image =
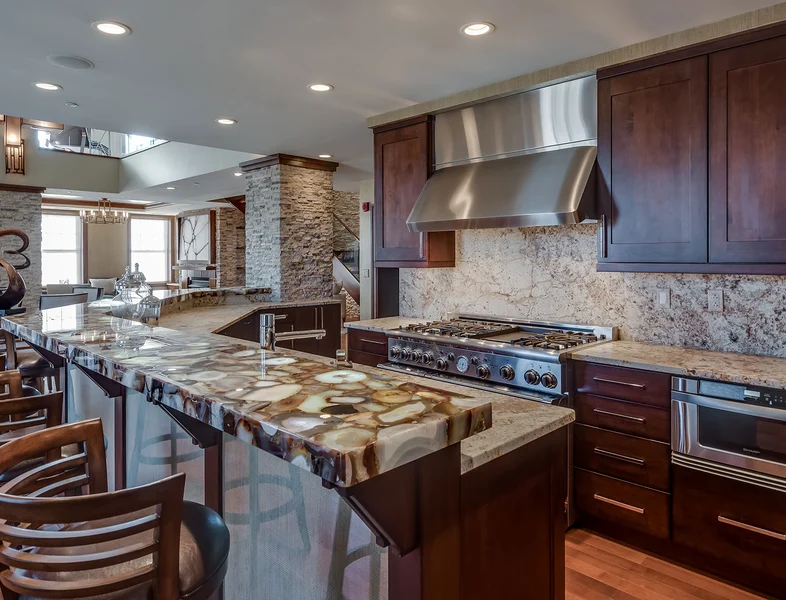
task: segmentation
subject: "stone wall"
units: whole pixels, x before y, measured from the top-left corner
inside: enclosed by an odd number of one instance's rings
[[[571,226],[465,231],[457,232],[457,267],[448,269],[400,269],[400,311],[403,316],[437,318],[448,312],[459,311],[621,327],[621,338],[682,346],[786,357],[786,277],[766,276],[618,273],[600,273],[596,271],[597,247],[597,224]],[[708,289],[724,289],[725,312],[708,312],[707,293]],[[660,288],[669,288],[671,296],[671,309],[657,309],[656,290]]]
[[[21,305],[29,310],[38,310],[38,304],[42,289],[41,247],[42,227],[42,201],[39,193],[0,190],[0,229],[16,228],[25,232],[30,237],[30,245],[25,253],[31,261],[30,267],[19,271],[27,287],[27,293]],[[3,259],[15,265],[20,265],[24,261],[18,256],[4,254],[6,250],[19,248],[19,238],[7,236],[0,239],[0,249]],[[0,286],[4,288],[8,285],[8,280],[4,270],[0,268]]]
[[[234,207],[222,207],[216,209],[216,278],[218,287],[245,286],[245,218],[242,212]]]
[[[246,285],[271,287],[273,300],[290,300],[329,297],[332,287],[332,207],[333,201],[332,172],[280,164],[273,164],[248,173],[246,196]]]

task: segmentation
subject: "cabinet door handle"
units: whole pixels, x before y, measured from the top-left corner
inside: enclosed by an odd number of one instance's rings
[[[608,498],[598,494],[595,494],[594,497],[595,500],[609,504],[641,515],[645,514],[645,509],[634,506],[621,502]]]
[[[786,534],[776,532],[761,528],[718,515],[718,522],[728,525],[751,532],[770,537],[782,541],[786,541]]]
[[[607,258],[606,231],[606,219],[605,214],[601,216],[600,220],[599,237],[599,249],[601,258]]]
[[[419,258],[422,259],[424,258],[424,233],[420,231],[419,238]]]
[[[627,382],[624,382],[613,380],[597,377],[593,377],[594,382],[613,384],[623,386],[631,387],[639,389],[645,389],[645,385]]]
[[[641,459],[636,458],[623,455],[608,451],[601,448],[595,447],[594,449],[594,453],[604,457],[611,458],[640,466],[645,466],[645,461]]]
[[[379,341],[362,338],[361,337],[360,342],[365,343],[387,346],[387,341]]]
[[[601,409],[596,408],[592,411],[599,415],[607,416],[625,420],[633,421],[640,424],[644,424],[646,420],[644,418],[631,416],[612,412]]]

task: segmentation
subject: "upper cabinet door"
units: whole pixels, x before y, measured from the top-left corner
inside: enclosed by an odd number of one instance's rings
[[[375,132],[374,146],[375,205],[374,210],[375,264],[384,267],[446,267],[455,265],[455,232],[412,233],[407,229],[406,221],[431,172],[433,159],[433,130],[431,117],[424,117],[420,122],[389,128],[383,128]]]
[[[710,260],[714,262],[735,263],[786,263],[786,36],[714,53],[710,58]]]
[[[707,261],[707,57],[702,56],[613,77],[599,81],[598,129],[599,193],[600,208],[605,217],[605,229],[599,256],[600,262],[635,263],[703,263]]]

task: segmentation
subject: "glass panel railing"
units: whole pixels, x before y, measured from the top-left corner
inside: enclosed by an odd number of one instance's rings
[[[162,139],[76,126],[66,125],[62,131],[52,130],[38,130],[38,147],[52,150],[119,158],[159,145],[168,141]]]
[[[334,214],[333,225],[333,242],[334,254],[358,281],[360,277],[360,246],[357,234],[350,229],[341,219]]]

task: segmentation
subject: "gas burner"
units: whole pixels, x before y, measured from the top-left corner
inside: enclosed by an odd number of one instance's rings
[[[516,346],[538,348],[548,350],[563,350],[585,344],[599,341],[599,337],[594,334],[561,331],[557,331],[552,333],[529,333],[520,338],[508,341],[511,345]]]
[[[458,319],[450,319],[452,320],[428,322],[424,324],[414,324],[401,327],[400,331],[444,336],[467,339],[477,339],[489,336],[518,331],[518,327],[510,325],[489,322]]]

